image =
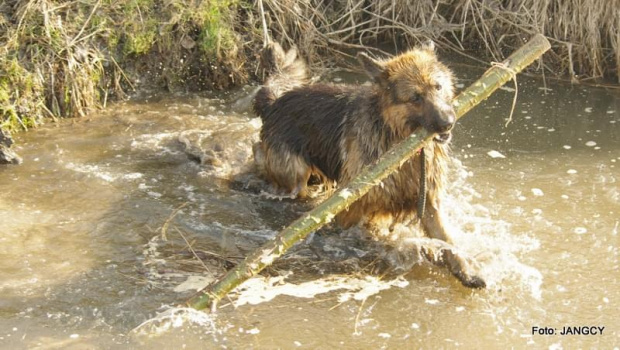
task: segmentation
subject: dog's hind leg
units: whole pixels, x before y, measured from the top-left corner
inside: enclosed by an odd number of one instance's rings
[[[255,160],[259,169],[276,188],[288,196],[303,198],[308,197],[307,184],[312,173],[312,169],[301,156],[295,154],[282,147],[269,147],[264,142],[254,147]]]

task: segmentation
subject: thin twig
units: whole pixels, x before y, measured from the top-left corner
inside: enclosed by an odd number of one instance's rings
[[[267,24],[266,21],[264,8],[262,0],[258,0],[259,9],[261,17],[262,24],[263,30],[263,48],[266,48],[270,42],[270,41]]]
[[[354,334],[358,334],[358,330],[357,329],[359,321],[359,318],[362,312],[363,308],[364,305],[367,299],[368,298],[364,298],[358,310],[358,312],[355,319],[354,328]]]
[[[78,41],[78,40],[84,31],[86,27],[90,21],[93,15],[96,11],[100,4],[100,0],[98,0],[94,5],[92,10],[83,25],[79,32],[77,33],[68,45],[68,47],[71,47],[75,45]],[[92,34],[88,36],[94,35],[95,34],[90,33]],[[95,33],[97,32],[99,31],[95,31]]]
[[[161,237],[163,241],[167,241],[167,230],[170,223],[174,218],[180,211],[182,209],[189,204],[189,202],[185,202],[175,209],[173,212],[167,219],[162,226],[161,233]]]
[[[184,234],[176,227],[174,227],[175,231],[180,235],[187,245],[188,248],[194,256],[197,259],[207,272],[211,273],[210,269],[206,266],[202,260],[203,259],[200,259],[190,243],[186,238]]]

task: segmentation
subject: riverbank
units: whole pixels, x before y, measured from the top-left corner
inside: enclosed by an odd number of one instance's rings
[[[535,69],[538,73],[570,79],[574,82],[604,79],[617,82],[620,57],[620,17],[607,9],[620,7],[603,0],[587,0],[580,3],[530,0],[508,5],[495,1],[464,1],[448,2],[433,0],[396,2],[386,1],[365,2],[361,1],[337,2],[274,0],[251,2],[239,0],[219,0],[190,2],[149,0],[112,1],[108,0],[80,2],[40,0],[5,0],[0,7],[0,127],[8,131],[27,130],[49,119],[84,116],[94,109],[104,108],[110,100],[124,98],[139,88],[198,91],[227,89],[260,78],[257,55],[266,38],[264,33],[285,45],[297,45],[301,53],[314,64],[342,60],[353,50],[372,50],[380,44],[390,44],[390,50],[406,47],[432,38],[442,51],[451,51],[474,59],[487,66],[490,61],[500,61],[534,33],[543,33],[552,41],[553,49]]]

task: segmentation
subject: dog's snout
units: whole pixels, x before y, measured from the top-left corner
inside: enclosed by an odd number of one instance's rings
[[[436,129],[435,131],[439,133],[445,133],[450,131],[454,125],[456,119],[455,116],[454,112],[450,110],[451,111],[446,111],[442,113],[439,113],[439,115],[436,121]]]
[[[440,134],[449,132],[455,124],[456,118],[453,108],[442,101],[429,101],[430,103],[425,104],[424,118],[425,122],[425,126],[429,132],[438,133]]]

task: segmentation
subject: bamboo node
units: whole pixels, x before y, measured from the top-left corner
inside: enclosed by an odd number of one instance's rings
[[[332,221],[335,217],[336,216],[332,213],[328,213],[325,218],[326,223],[328,223]]]
[[[273,251],[270,249],[265,249],[267,250],[263,250],[263,255],[260,259],[260,262],[265,265],[271,265],[272,263],[277,257],[275,254],[272,254]]]
[[[350,189],[345,188],[337,195],[340,197],[341,197],[346,200],[347,199],[353,194],[348,190]]]

